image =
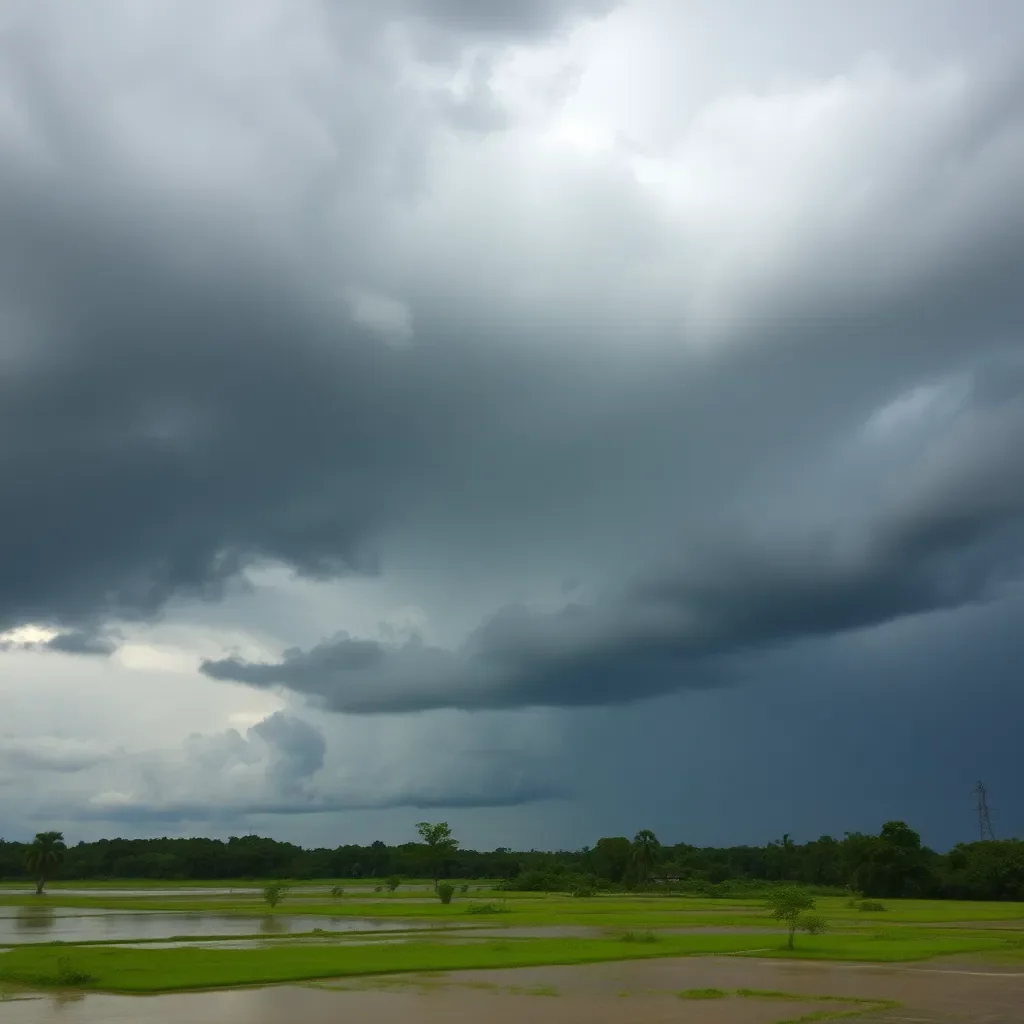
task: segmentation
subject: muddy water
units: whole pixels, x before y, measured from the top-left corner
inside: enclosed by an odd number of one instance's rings
[[[354,1024],[523,1024],[663,1024],[765,1024],[815,1013],[855,1009],[855,1004],[819,1000],[821,996],[900,1001],[902,1007],[879,1014],[866,1006],[863,1020],[936,1024],[1019,1024],[1024,1018],[1024,971],[997,971],[983,963],[963,960],[916,966],[892,966],[704,957],[580,966],[355,979],[318,986],[295,986],[148,997],[121,997],[92,994],[68,997],[52,996],[0,1003],[2,1024],[96,1024],[136,1022],[140,1024],[285,1024],[301,1018],[304,1024],[325,1024],[341,1020]],[[736,997],[711,1000],[681,1000],[676,993],[694,988],[716,988],[732,993],[741,988],[791,993],[802,999]]]
[[[0,917],[0,945],[60,941],[64,942],[107,941],[134,939],[168,939],[177,936],[233,936],[258,934],[279,935],[312,931],[314,927],[333,932],[372,931],[390,931],[429,928],[431,923],[390,919],[370,919],[316,915],[278,915],[259,918],[196,913],[167,912],[99,913],[90,912],[85,916],[72,916],[58,912],[61,907],[18,907],[13,915]]]
[[[766,1024],[815,1010],[834,1009],[837,1004],[776,1001],[769,1005],[753,1000],[683,1001],[668,993],[641,995],[635,998],[615,1000],[593,994],[564,998],[547,990],[515,991],[454,986],[424,992],[396,990],[334,991],[294,987],[135,998],[88,995],[73,1000],[52,998],[0,1004],[5,1024],[103,1024],[128,1021],[150,1024],[277,1024],[301,1019],[304,1024],[334,1024],[341,1019],[350,1024],[440,1024],[520,1024],[527,1018],[534,1024],[630,1024],[641,1019],[646,1024]]]

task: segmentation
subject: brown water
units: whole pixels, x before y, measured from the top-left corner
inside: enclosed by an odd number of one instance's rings
[[[52,996],[0,1003],[2,1024],[128,1024],[168,1024],[186,1021],[190,1024],[324,1024],[342,1021],[351,1024],[520,1024],[527,1019],[533,1024],[768,1024],[817,1012],[839,1012],[857,1008],[852,1002],[823,1001],[820,996],[901,1001],[900,1009],[864,1013],[862,1020],[925,1024],[1020,1024],[1024,1017],[1024,972],[965,959],[911,967],[702,957],[578,966],[359,979],[318,986],[294,986],[147,997],[123,997],[102,995]],[[732,993],[741,988],[794,993],[802,999],[728,998],[713,1000],[679,999],[677,992],[699,988],[717,988]]]

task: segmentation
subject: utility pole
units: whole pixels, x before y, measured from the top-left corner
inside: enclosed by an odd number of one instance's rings
[[[979,780],[976,785],[975,792],[977,800],[977,809],[980,841],[994,840],[994,836],[987,801],[987,794],[983,782]]]

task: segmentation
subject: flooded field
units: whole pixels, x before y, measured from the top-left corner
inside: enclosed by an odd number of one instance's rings
[[[48,906],[7,908],[0,918],[0,945],[58,941],[65,942],[108,941],[139,939],[168,939],[178,936],[238,936],[264,933],[270,935],[309,932],[316,928],[334,932],[375,931],[393,931],[430,928],[432,922],[379,918],[330,917],[323,915],[283,915],[253,917],[181,912],[118,912],[82,911]]]
[[[144,997],[93,995],[49,995],[3,1002],[3,1024],[104,1024],[109,1021],[167,1024],[187,1020],[192,1024],[273,1024],[299,1019],[308,1024],[340,1020],[389,1024],[475,1024],[482,1020],[498,1024],[611,1024],[690,1022],[705,1024],[768,1024],[815,1014],[864,1013],[853,1019],[922,1024],[1020,1024],[1024,995],[1024,973],[967,961],[906,967],[747,960],[707,957],[580,966],[397,976],[321,984]]]
[[[50,886],[42,899],[49,895],[57,897],[102,897],[125,898],[146,898],[232,896],[257,896],[261,890],[255,887],[248,888],[244,887],[228,888],[202,887],[187,888],[183,887],[165,888],[109,888],[105,887],[81,888]],[[4,888],[0,891],[0,895],[17,896],[35,894],[35,887],[15,888]],[[316,894],[316,889],[311,887],[308,891]]]

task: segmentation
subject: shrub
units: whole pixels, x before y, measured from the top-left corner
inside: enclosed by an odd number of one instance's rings
[[[401,877],[397,875],[391,875],[386,881],[386,887],[389,892],[393,893],[398,889],[401,883]]]
[[[649,931],[643,932],[628,931],[619,936],[619,940],[624,942],[643,943],[648,944],[660,941],[660,937]]]
[[[69,987],[81,986],[93,982],[95,978],[77,967],[69,957],[63,956],[58,958],[56,980],[59,985]]]
[[[339,897],[343,896],[345,891],[342,886],[337,885],[331,888],[330,895],[333,897]]]
[[[437,893],[441,903],[446,905],[451,903],[452,898],[455,892],[455,887],[451,883],[445,882],[438,885],[437,889]]]
[[[462,893],[467,893],[470,889],[469,883],[461,885],[460,889]]]
[[[466,908],[465,913],[473,915],[483,915],[503,913],[507,912],[506,908],[494,902],[484,902],[480,903],[470,903]]]
[[[886,911],[886,907],[882,903],[868,900],[861,900],[855,904],[857,910],[864,912],[882,912]]]
[[[825,918],[819,915],[805,914],[798,919],[797,926],[801,930],[812,935],[819,935],[824,933],[827,929],[827,922]]]
[[[592,897],[596,894],[596,890],[591,886],[584,884],[579,884],[571,892],[572,897]]]
[[[288,893],[288,888],[283,882],[272,882],[263,887],[263,897],[264,901],[269,907],[274,908],[284,897]]]

